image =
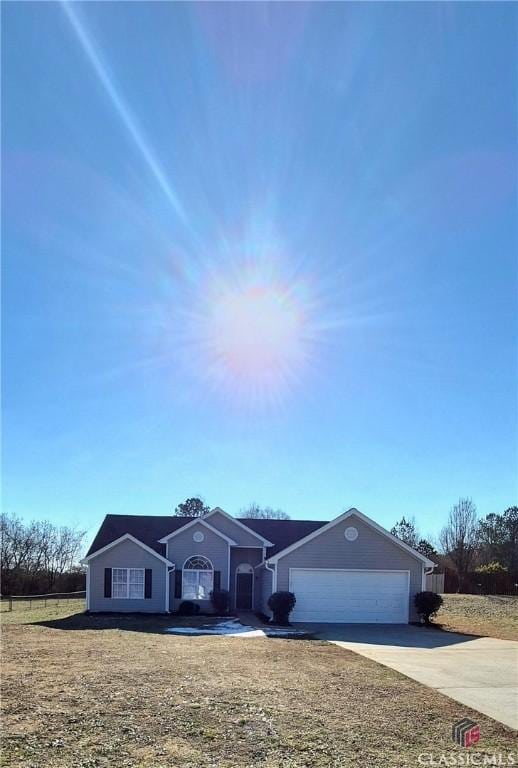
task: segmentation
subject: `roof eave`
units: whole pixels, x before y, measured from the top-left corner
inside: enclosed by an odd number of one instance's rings
[[[89,561],[124,541],[131,541],[166,564],[174,567],[174,563],[173,563],[165,557],[129,533],[126,533],[96,551],[90,553],[80,561],[81,564],[88,565]]]
[[[276,545],[264,537],[242,522],[236,518],[232,516],[219,507],[215,507],[208,513],[204,516],[205,518],[209,517],[213,514],[220,513],[240,527],[244,529],[260,541],[261,541],[264,546],[271,547]]]
[[[376,530],[412,556],[421,561],[425,565],[429,567],[435,567],[435,563],[393,535],[381,526],[355,508],[351,508],[320,528],[268,558],[266,558],[264,562],[276,564],[278,560],[307,543],[316,538],[322,533],[329,530],[339,523],[351,516],[355,515],[366,524]]]
[[[166,544],[174,537],[184,532],[191,527],[198,524],[203,526],[223,539],[231,546],[238,546],[237,542],[208,523],[201,517],[199,518],[195,518],[166,536],[158,540],[159,543]]]

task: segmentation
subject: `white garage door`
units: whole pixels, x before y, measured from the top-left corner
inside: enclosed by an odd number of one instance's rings
[[[408,623],[409,589],[409,573],[405,571],[334,570],[328,569],[299,569],[291,568],[290,573],[290,591],[294,592],[296,599],[296,605],[290,617],[291,621],[310,622],[377,623]]]

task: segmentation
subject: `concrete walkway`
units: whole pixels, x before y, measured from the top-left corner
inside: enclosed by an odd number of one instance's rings
[[[306,629],[312,628],[318,638],[327,640],[391,668],[452,698],[518,731],[518,642],[484,637],[475,637],[404,625],[304,625]]]

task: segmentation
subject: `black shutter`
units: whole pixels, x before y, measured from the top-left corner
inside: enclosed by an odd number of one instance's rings
[[[104,568],[104,598],[111,598],[112,594],[112,568]]]
[[[213,587],[214,591],[220,590],[221,578],[221,572],[219,571],[214,571],[214,576]]]
[[[144,595],[146,599],[152,598],[152,569],[145,569],[145,593]]]
[[[180,570],[175,570],[175,598],[177,598],[181,599],[182,595],[182,571]]]

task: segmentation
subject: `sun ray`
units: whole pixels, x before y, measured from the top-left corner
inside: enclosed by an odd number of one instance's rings
[[[115,110],[165,196],[184,225],[188,223],[185,211],[177,195],[172,188],[153,152],[143,137],[131,111],[117,90],[104,62],[101,56],[69,1],[63,0],[61,4],[64,12],[74,31],[79,42],[93,69],[110,99]]]

